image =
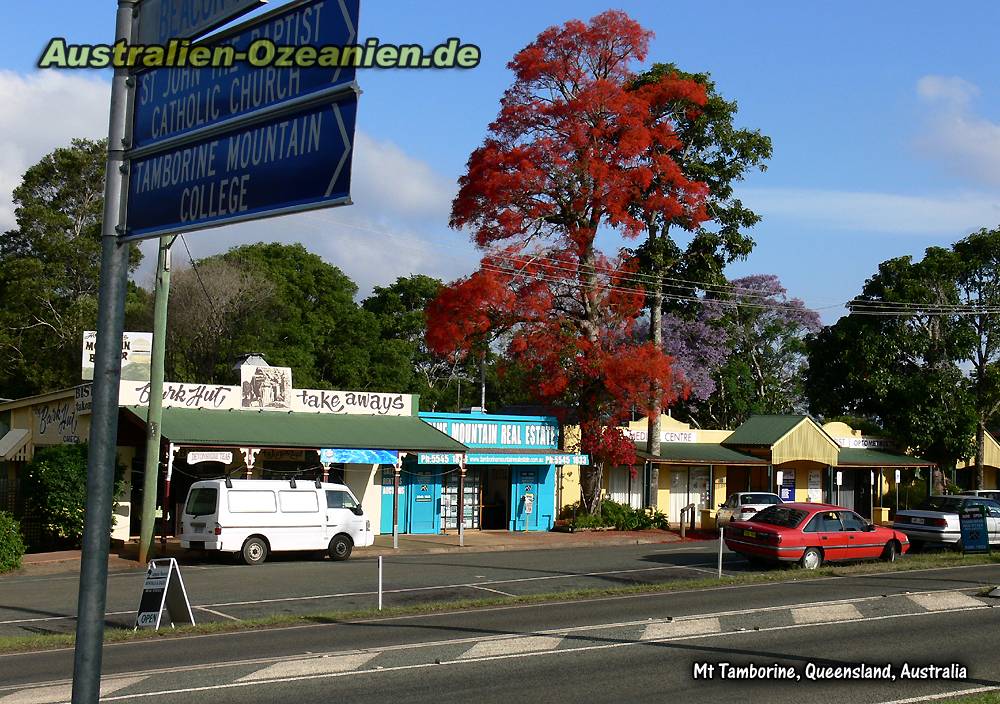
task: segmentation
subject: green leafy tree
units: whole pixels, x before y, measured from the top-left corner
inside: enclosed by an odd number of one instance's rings
[[[98,280],[100,268],[104,178],[106,142],[80,139],[47,155],[25,172],[21,184],[12,192],[17,226],[0,237],[0,372],[0,396],[25,396],[80,383],[80,354],[83,330],[96,326]],[[142,311],[141,292],[130,286],[127,325],[131,322],[131,316]],[[130,270],[134,270],[142,257],[137,245],[130,248]]]
[[[881,263],[878,273],[866,282],[862,294],[851,301],[852,313],[817,333],[807,342],[809,361],[805,387],[812,411],[823,416],[853,415],[867,417],[882,426],[899,443],[945,467],[953,467],[958,459],[968,457],[977,419],[968,385],[957,361],[966,358],[973,341],[968,327],[953,315],[940,313],[941,307],[959,305],[958,263],[952,251],[936,247],[928,249],[922,261],[914,262],[908,255]],[[935,474],[934,491],[942,491],[943,483],[941,472]],[[898,312],[899,304],[906,306],[905,312]]]
[[[984,475],[983,464],[986,428],[995,421],[1000,411],[1000,319],[995,311],[1000,310],[1000,229],[983,229],[954,244],[953,250],[956,258],[958,296],[960,303],[980,312],[959,316],[958,323],[967,328],[971,343],[964,361],[968,362],[970,390],[976,413],[975,454],[975,469],[974,484],[976,488],[983,488]]]
[[[672,63],[657,63],[636,78],[634,89],[669,81],[692,81],[704,88],[705,102],[699,104],[680,98],[657,108],[669,111],[678,143],[669,153],[685,176],[692,181],[703,183],[709,192],[704,204],[711,220],[702,222],[685,210],[651,212],[645,216],[647,239],[638,250],[642,271],[648,275],[649,339],[660,349],[663,344],[663,315],[665,294],[693,295],[699,287],[691,281],[716,284],[725,282],[724,267],[733,261],[747,256],[755,243],[746,231],[759,222],[760,216],[745,206],[734,194],[734,185],[754,169],[764,170],[772,152],[771,139],[756,130],[735,127],[734,123],[738,107],[736,102],[727,100],[719,94],[709,74],[684,72]],[[659,455],[660,409],[654,408],[650,416],[648,451]],[[643,198],[672,187],[668,182],[654,178]],[[698,315],[675,303],[671,308],[679,314]],[[676,237],[678,230],[690,240],[683,247]],[[660,155],[655,152],[649,156],[654,159]]]

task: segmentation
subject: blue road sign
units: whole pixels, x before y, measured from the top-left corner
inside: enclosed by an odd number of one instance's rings
[[[124,239],[140,239],[207,228],[240,221],[349,203],[351,162],[357,106],[357,92],[351,89],[348,94],[331,101],[268,116],[221,134],[207,136],[130,162]]]
[[[135,100],[132,139],[132,150],[148,152],[149,148],[190,135],[197,140],[194,133],[311,96],[354,81],[355,67],[299,68],[255,67],[244,61],[239,61],[229,68],[171,68],[153,69],[139,73]],[[360,0],[297,0],[207,40],[207,47],[231,46],[237,55],[244,54],[257,39],[268,39],[279,45],[343,46],[356,43]]]
[[[184,0],[180,3],[176,0],[142,0],[138,6],[138,28],[135,43],[144,45],[165,43],[173,38],[184,39],[200,36],[265,3],[267,0]]]

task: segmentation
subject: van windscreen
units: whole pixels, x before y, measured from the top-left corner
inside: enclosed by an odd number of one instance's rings
[[[218,490],[213,487],[196,487],[191,491],[186,508],[185,513],[192,516],[215,514],[216,510],[218,495]]]

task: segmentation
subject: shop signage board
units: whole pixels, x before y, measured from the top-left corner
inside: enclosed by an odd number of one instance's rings
[[[862,437],[853,436],[849,437],[836,437],[832,438],[840,447],[845,448],[872,449],[890,449],[894,447],[894,443],[891,439],[874,437]]]
[[[125,331],[122,338],[121,378],[125,380],[138,381],[148,381],[150,377],[152,344],[152,332],[131,332]],[[96,331],[84,331],[83,338],[82,361],[82,379],[86,381],[93,381],[97,336]]]
[[[158,68],[139,73],[135,104],[132,142],[134,150],[139,153],[157,145],[244,118],[258,111],[273,109],[328,92],[333,88],[355,81],[356,70],[353,66],[300,68],[255,67],[247,61],[239,61],[229,68]],[[359,0],[313,0],[306,2],[293,2],[211,38],[206,45],[213,48],[230,47],[237,55],[248,53],[257,39],[268,39],[279,45],[344,46],[356,43]]]
[[[465,456],[465,464],[470,465],[513,465],[518,464],[541,465],[589,465],[589,456],[580,454],[511,454],[489,453],[470,453]],[[458,465],[461,455],[452,453],[418,453],[418,464],[427,465]]]
[[[552,449],[559,449],[559,427],[556,419],[533,419],[519,420],[500,418],[471,417],[467,419],[444,418],[430,414],[421,414],[422,419],[432,426],[468,447],[498,447]]]
[[[660,438],[661,442],[669,443],[673,442],[686,443],[697,443],[697,431],[667,431],[665,430],[660,432]],[[635,442],[646,442],[648,438],[648,430],[626,430],[625,433]]]
[[[192,451],[187,454],[186,460],[187,464],[191,465],[206,462],[218,462],[227,465],[231,464],[233,460],[233,453],[230,451]]]
[[[148,565],[137,613],[134,629],[144,628],[160,629],[163,612],[166,611],[172,627],[179,625],[195,625],[193,615],[176,559],[172,558],[150,560]]]
[[[413,416],[413,395],[399,394],[329,390],[292,389],[290,409],[259,407],[255,405],[244,406],[242,387],[210,384],[189,384],[173,382],[163,382],[163,407],[172,407],[214,410],[254,410],[266,412],[280,412],[289,410],[304,413],[321,413],[349,415]],[[148,382],[132,382],[124,381],[120,383],[119,406],[148,406],[150,386]]]
[[[962,509],[959,514],[962,545],[964,553],[989,553],[990,549],[985,506],[969,506]]]
[[[339,99],[271,117],[263,121],[240,125],[225,133],[185,143],[168,150],[131,160],[128,176],[129,183],[124,240],[135,240],[350,203],[350,178],[358,94],[352,89]]]
[[[172,39],[190,39],[198,37],[264,4],[267,0],[142,0],[138,6],[138,20],[137,35],[134,43],[146,45],[153,44],[163,44]]]

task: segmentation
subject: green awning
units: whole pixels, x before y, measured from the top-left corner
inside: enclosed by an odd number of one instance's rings
[[[918,458],[875,450],[858,448],[843,448],[839,451],[837,467],[919,467],[934,466],[935,463]]]
[[[757,465],[766,465],[767,461],[712,443],[662,442],[660,446],[660,455],[658,459],[653,457],[643,449],[646,444],[637,445],[637,456],[643,459],[666,464]]]
[[[312,448],[349,448],[462,453],[468,451],[464,445],[426,423],[416,416],[384,416],[266,411],[220,411],[169,407],[162,410],[162,436],[177,444],[243,447]],[[147,408],[128,405],[127,410],[145,424]]]

